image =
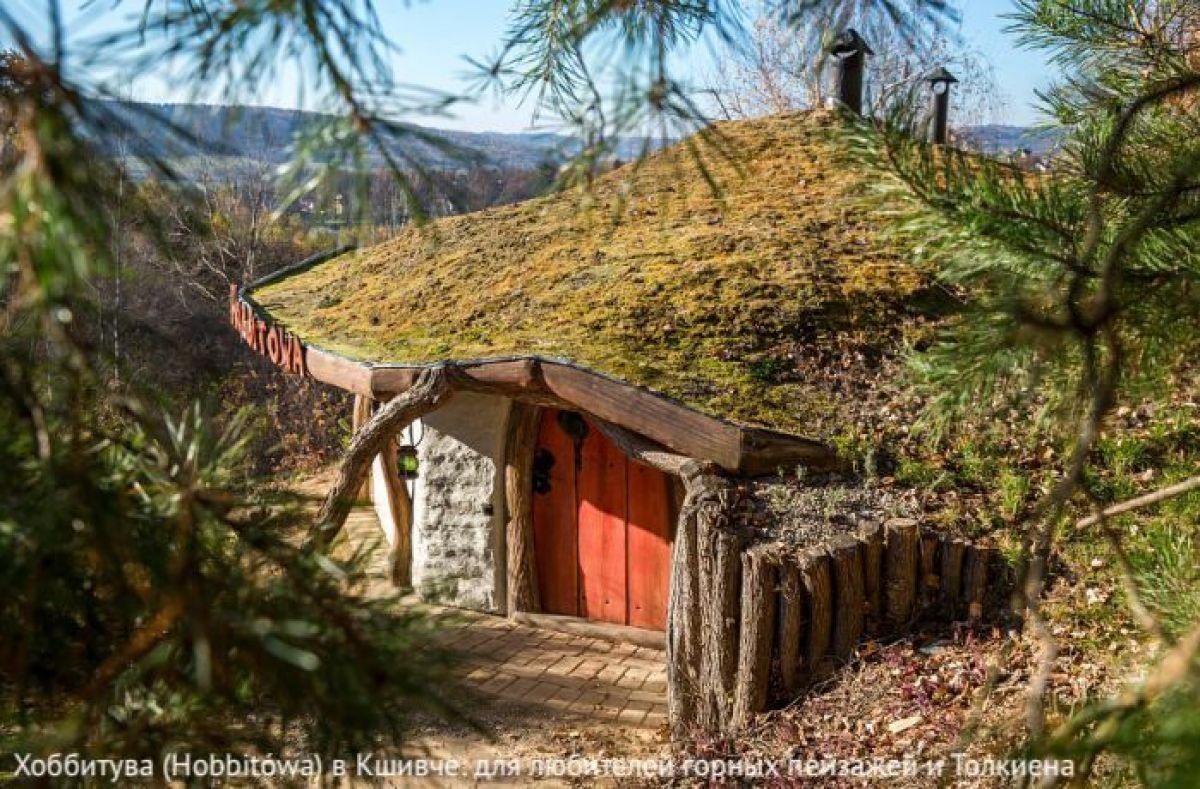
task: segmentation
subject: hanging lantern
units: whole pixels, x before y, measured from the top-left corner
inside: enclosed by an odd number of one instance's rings
[[[397,450],[397,462],[396,464],[398,476],[404,480],[412,480],[418,478],[419,466],[418,452],[416,446],[408,444],[404,444],[399,446]]]

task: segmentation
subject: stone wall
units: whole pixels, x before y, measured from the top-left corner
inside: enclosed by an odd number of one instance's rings
[[[502,612],[505,596],[503,469],[505,428],[511,401],[505,398],[464,392],[456,393],[446,405],[406,431],[405,440],[418,440],[420,474],[411,488],[413,501],[413,585],[423,596],[452,605],[490,612]]]

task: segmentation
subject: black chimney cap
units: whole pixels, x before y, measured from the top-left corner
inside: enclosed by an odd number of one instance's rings
[[[829,53],[836,57],[847,57],[860,52],[865,55],[874,55],[874,52],[858,32],[852,28],[847,28],[835,38],[829,48]]]
[[[944,67],[938,67],[926,77],[927,81],[934,83],[942,82],[947,83],[958,83],[959,81],[955,76]]]

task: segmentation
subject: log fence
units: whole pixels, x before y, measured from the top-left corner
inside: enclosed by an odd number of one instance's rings
[[[679,551],[686,594],[676,599],[675,624],[700,623],[700,638],[675,652],[689,663],[677,675],[689,677],[686,702],[681,697],[679,725],[690,723],[710,732],[738,731],[771,706],[784,703],[852,659],[862,639],[901,633],[917,620],[978,620],[999,613],[1008,571],[998,551],[924,529],[913,519],[894,519],[802,549],[772,544],[745,547],[730,528],[725,516],[711,499],[708,513],[698,508],[680,522],[683,550]]]

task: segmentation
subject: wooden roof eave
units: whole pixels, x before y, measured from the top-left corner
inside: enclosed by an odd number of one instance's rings
[[[671,451],[740,474],[754,476],[773,473],[782,468],[802,465],[816,469],[830,469],[839,465],[835,450],[822,442],[760,428],[742,426],[704,414],[664,396],[574,364],[566,360],[531,356],[440,363],[450,371],[454,388],[496,394],[541,405],[580,410],[645,438]],[[359,395],[385,400],[410,388],[421,370],[432,365],[379,365],[359,362],[306,343],[304,347],[305,369],[312,378]],[[243,289],[237,297],[263,316],[265,312]]]
[[[824,443],[765,429],[745,427],[705,415],[665,397],[562,360],[534,356],[449,363],[455,388],[497,394],[542,405],[580,410],[646,438],[670,450],[701,461],[713,463],[729,471],[752,476],[773,473],[782,467],[801,465],[824,470],[838,465],[835,451]],[[370,396],[384,400],[411,387],[423,366],[368,366]]]

